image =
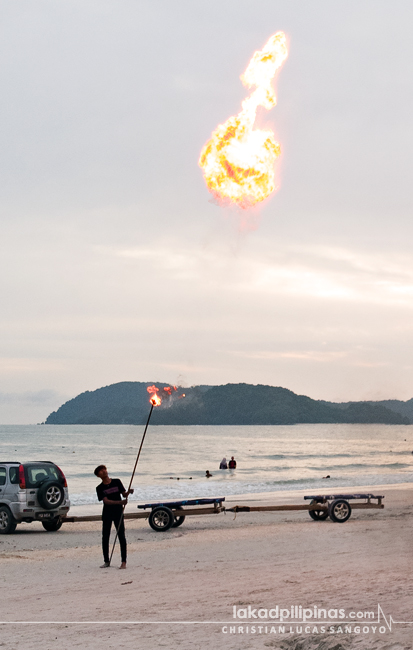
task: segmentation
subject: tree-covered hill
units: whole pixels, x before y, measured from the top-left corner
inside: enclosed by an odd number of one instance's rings
[[[315,400],[280,387],[244,384],[228,384],[219,386],[197,386],[189,388],[179,388],[170,395],[165,394],[161,406],[154,409],[151,424],[176,425],[251,425],[317,423],[371,423],[410,424],[410,409],[403,412],[389,406],[394,402],[365,402],[335,403]],[[169,385],[155,382],[122,382],[83,393],[63,404],[59,409],[48,416],[45,424],[144,424],[148,415],[150,406],[147,387],[154,383],[160,387]]]

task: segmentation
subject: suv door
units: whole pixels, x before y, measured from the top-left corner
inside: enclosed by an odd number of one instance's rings
[[[8,476],[6,480],[6,483],[3,489],[4,491],[5,500],[9,502],[9,503],[18,502],[19,482],[19,468],[17,465],[9,467],[8,472]]]
[[[0,466],[0,501],[3,501],[3,498],[5,493],[7,477],[7,471],[6,467],[2,466]]]

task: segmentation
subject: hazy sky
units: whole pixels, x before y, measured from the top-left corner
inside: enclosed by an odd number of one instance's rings
[[[411,34],[413,7],[411,1],[350,0],[346,2],[265,0],[0,0],[1,97],[0,101],[1,317],[0,423],[37,422],[77,393],[121,381],[159,381],[184,384],[241,382],[277,385],[318,399],[347,400],[413,397],[412,349],[413,345],[412,157],[413,41]],[[218,124],[239,111],[247,92],[239,79],[254,52],[280,29],[289,36],[289,56],[276,81],[278,107],[261,113],[262,123],[271,124],[282,147],[280,191],[249,215],[217,206],[206,188],[198,162],[200,150]]]

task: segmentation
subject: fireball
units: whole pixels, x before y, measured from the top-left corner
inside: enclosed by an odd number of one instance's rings
[[[273,78],[288,56],[286,36],[283,32],[276,32],[268,41],[262,50],[255,52],[241,79],[244,85],[249,88],[256,87],[243,102],[241,112],[229,118],[225,123],[218,126],[202,150],[199,161],[208,188],[218,201],[234,203],[243,208],[248,208],[265,199],[275,190],[275,177],[274,164],[282,151],[271,130],[254,129],[257,111],[259,105],[270,111],[276,104],[276,97],[272,84]]]

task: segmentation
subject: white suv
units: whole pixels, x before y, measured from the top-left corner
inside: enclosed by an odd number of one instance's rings
[[[46,531],[58,531],[62,524],[62,517],[66,516],[70,506],[67,484],[66,479],[61,469],[51,461],[34,461],[25,463],[0,461],[0,534],[13,533],[18,523],[25,522],[40,521]]]

